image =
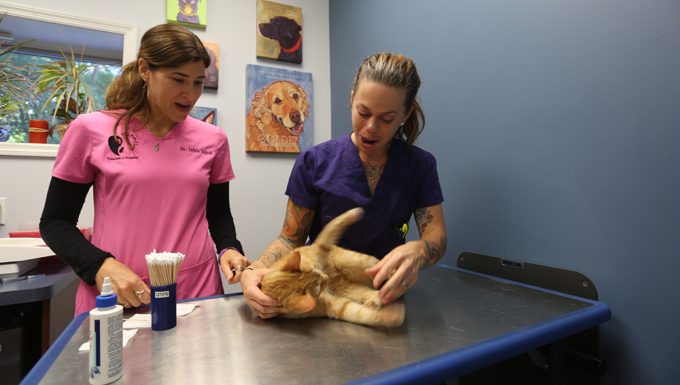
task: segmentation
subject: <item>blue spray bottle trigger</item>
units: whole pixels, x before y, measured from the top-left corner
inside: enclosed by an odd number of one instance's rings
[[[112,289],[111,283],[109,277],[105,277],[102,286],[101,294],[96,297],[96,307],[101,309],[113,307],[117,304],[117,297],[116,293]]]

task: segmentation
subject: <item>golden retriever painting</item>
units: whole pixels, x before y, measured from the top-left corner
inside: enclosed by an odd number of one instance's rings
[[[298,154],[313,145],[313,87],[312,74],[308,72],[297,71],[253,64],[246,64],[246,98],[245,109],[246,119],[245,148],[247,152],[278,153]]]
[[[261,152],[273,152],[300,153],[300,137],[304,130],[305,122],[309,114],[309,105],[307,93],[304,88],[294,82],[286,80],[278,80],[270,83],[256,92],[252,98],[246,120],[246,151]]]

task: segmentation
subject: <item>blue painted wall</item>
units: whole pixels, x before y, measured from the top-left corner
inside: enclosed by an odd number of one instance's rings
[[[336,137],[350,132],[349,89],[354,72],[363,57],[385,49],[414,57],[422,77],[421,99],[427,115],[426,129],[418,144],[436,155],[446,200],[444,205],[449,236],[449,263],[463,249],[579,271],[595,281],[601,300],[611,306],[614,318],[602,327],[602,355],[610,365],[603,384],[677,384],[680,379],[680,279],[680,31],[680,3],[676,0],[460,0],[456,1],[356,0],[330,0],[332,107],[332,136]]]

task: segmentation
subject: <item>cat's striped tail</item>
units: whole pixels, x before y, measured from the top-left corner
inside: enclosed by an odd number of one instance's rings
[[[330,221],[322,230],[317,237],[314,242],[315,245],[322,245],[327,246],[336,245],[340,238],[348,227],[362,218],[364,213],[363,209],[359,207],[349,210]]]

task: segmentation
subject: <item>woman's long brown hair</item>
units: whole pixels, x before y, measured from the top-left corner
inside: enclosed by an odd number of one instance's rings
[[[149,112],[149,107],[146,96],[146,84],[139,73],[138,60],[143,59],[148,63],[151,70],[164,67],[177,67],[190,62],[202,61],[206,69],[210,64],[210,56],[199,38],[185,27],[173,24],[162,24],[151,28],[145,32],[142,38],[138,55],[136,60],[124,66],[120,75],[114,79],[107,90],[106,99],[107,109],[119,115],[113,129],[113,136],[117,135],[118,126],[123,122],[122,135],[129,148],[134,148],[129,139],[129,124],[132,117],[138,114],[148,118]]]

